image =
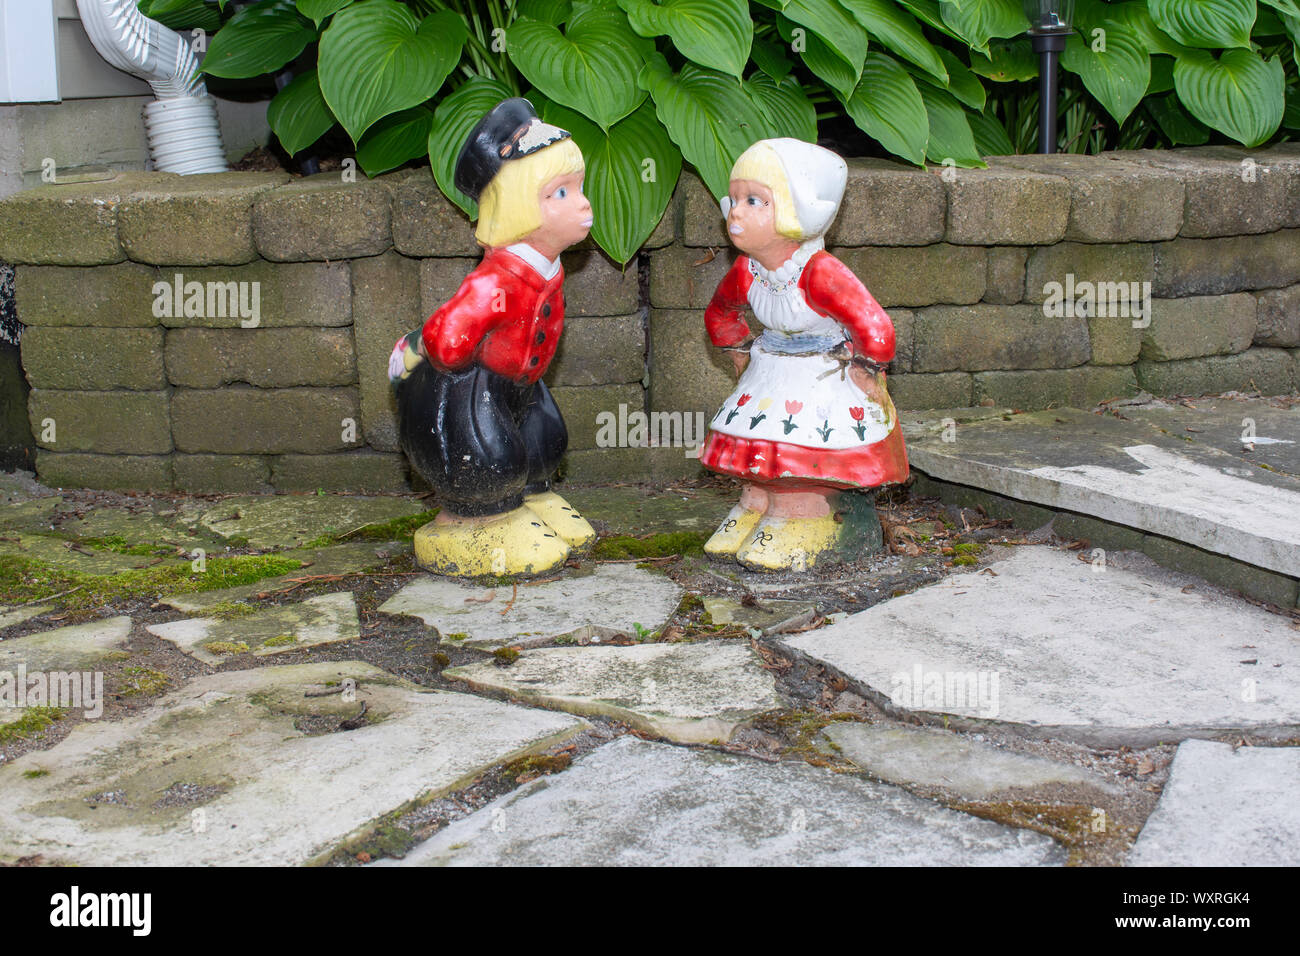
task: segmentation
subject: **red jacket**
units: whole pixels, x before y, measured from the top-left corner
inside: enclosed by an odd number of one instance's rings
[[[895,353],[895,333],[892,321],[853,272],[836,258],[822,249],[808,259],[798,283],[809,306],[818,314],[833,318],[846,328],[850,334],[855,352],[883,365],[891,362]],[[720,347],[734,345],[744,340],[751,331],[742,313],[748,302],[747,296],[753,277],[749,270],[749,258],[741,255],[720,284],[705,312],[705,324],[713,344]]]
[[[561,289],[564,276],[562,267],[551,280],[544,279],[529,263],[503,248],[489,250],[480,264],[467,276],[454,296],[430,316],[422,331],[423,344],[433,365],[443,371],[455,371],[476,362],[519,383],[534,383],[544,374],[555,354],[563,327],[564,301]]]

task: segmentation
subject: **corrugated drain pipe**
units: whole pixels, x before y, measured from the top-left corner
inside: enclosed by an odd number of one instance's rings
[[[135,0],[76,0],[81,20],[96,50],[110,65],[148,81],[158,99],[144,107],[143,114],[151,157],[157,170],[182,174],[221,172],[228,170],[215,103],[197,72],[199,62],[188,41],[176,32],[139,12]]]

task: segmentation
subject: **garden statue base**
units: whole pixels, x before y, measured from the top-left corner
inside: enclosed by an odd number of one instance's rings
[[[705,552],[713,557],[733,559],[752,571],[798,570],[855,561],[882,550],[884,537],[871,495],[852,491],[801,491],[785,489],[764,491],[760,486],[750,485],[717,531],[705,545]]]

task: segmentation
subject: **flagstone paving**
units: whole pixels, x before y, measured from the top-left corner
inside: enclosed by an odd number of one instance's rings
[[[1189,740],[1181,743],[1159,805],[1146,823],[1127,861],[1134,866],[1280,866],[1294,867],[1300,847],[1300,807],[1295,798],[1300,789],[1300,747],[1241,747],[1201,740]]]
[[[328,855],[343,841],[364,835],[383,814],[449,789],[502,761],[566,739],[585,725],[579,718],[450,692],[425,690],[361,662],[327,662],[226,672],[197,679],[139,714],[115,722],[84,722],[50,750],[29,753],[0,768],[0,855],[8,859],[39,854],[46,863],[90,865],[256,865],[306,863]],[[335,731],[341,721],[356,715],[365,702],[366,722],[356,730]],[[357,682],[355,692],[313,697],[349,678]]]
[[[229,659],[231,655],[250,652],[256,656],[264,656],[324,644],[353,640],[361,635],[356,606],[351,592],[337,592],[310,598],[300,603],[277,606],[228,619],[205,617],[188,619],[148,626],[148,631],[174,644],[197,659],[215,665]]]
[[[775,600],[759,602],[755,601],[748,605],[725,597],[709,597],[702,600],[714,624],[720,625],[735,624],[767,633],[775,631],[806,616],[816,608],[816,604],[810,602]]]
[[[796,651],[834,667],[900,709],[1019,725],[1026,731],[1104,745],[1143,745],[1224,731],[1300,728],[1300,642],[1288,620],[1135,558],[1133,571],[1111,562],[1101,570],[1075,552],[1044,547],[1021,548],[989,566],[990,573],[959,573],[823,628],[779,640]]]
[[[344,535],[362,528],[421,513],[425,508],[422,503],[409,498],[389,496],[366,497],[333,495],[303,496],[239,496],[212,502],[189,501],[182,506],[181,513],[187,521],[226,540],[246,541],[248,546],[256,549],[300,547],[324,535]]]
[[[1081,786],[1112,794],[1119,789],[1104,777],[1072,765],[1009,751],[967,736],[930,728],[906,726],[886,726],[861,723],[839,723],[828,726],[823,733],[848,760],[880,779],[896,784],[940,788],[970,800],[985,800],[996,795],[1007,796],[1014,791],[1032,790],[1052,785]]]
[[[119,660],[129,656],[123,649],[132,628],[131,618],[120,615],[81,624],[61,627],[0,641],[0,670],[15,670],[22,664],[29,671],[88,669],[109,660]]]
[[[801,763],[769,764],[741,756],[676,747],[624,736],[575,761],[564,773],[531,782],[445,829],[407,855],[401,865],[553,865],[888,866],[997,865],[1046,866],[1063,864],[1066,852],[1049,837],[948,810],[902,790],[849,775],[832,774]]]
[[[525,651],[507,668],[488,661],[443,671],[444,677],[466,683],[470,688],[502,691],[519,700],[581,714],[607,716],[672,740],[688,743],[727,742],[737,726],[755,716],[781,707],[773,676],[761,667],[758,658],[745,642],[713,642],[540,649]]]
[[[469,647],[492,649],[509,645],[527,646],[550,642],[559,636],[587,639],[655,631],[663,625],[679,605],[684,591],[665,576],[624,564],[604,564],[591,572],[544,582],[487,588],[464,584],[446,578],[424,577],[411,582],[379,608],[381,613],[417,617],[439,630],[443,640]]]

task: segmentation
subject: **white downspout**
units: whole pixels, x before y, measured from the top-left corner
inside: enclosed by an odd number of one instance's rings
[[[183,174],[223,172],[228,169],[214,100],[207,93],[204,82],[197,72],[199,63],[189,43],[177,33],[139,12],[135,0],[76,0],[81,20],[95,48],[110,65],[148,81],[159,99],[143,107],[144,121],[154,167],[159,170]]]

